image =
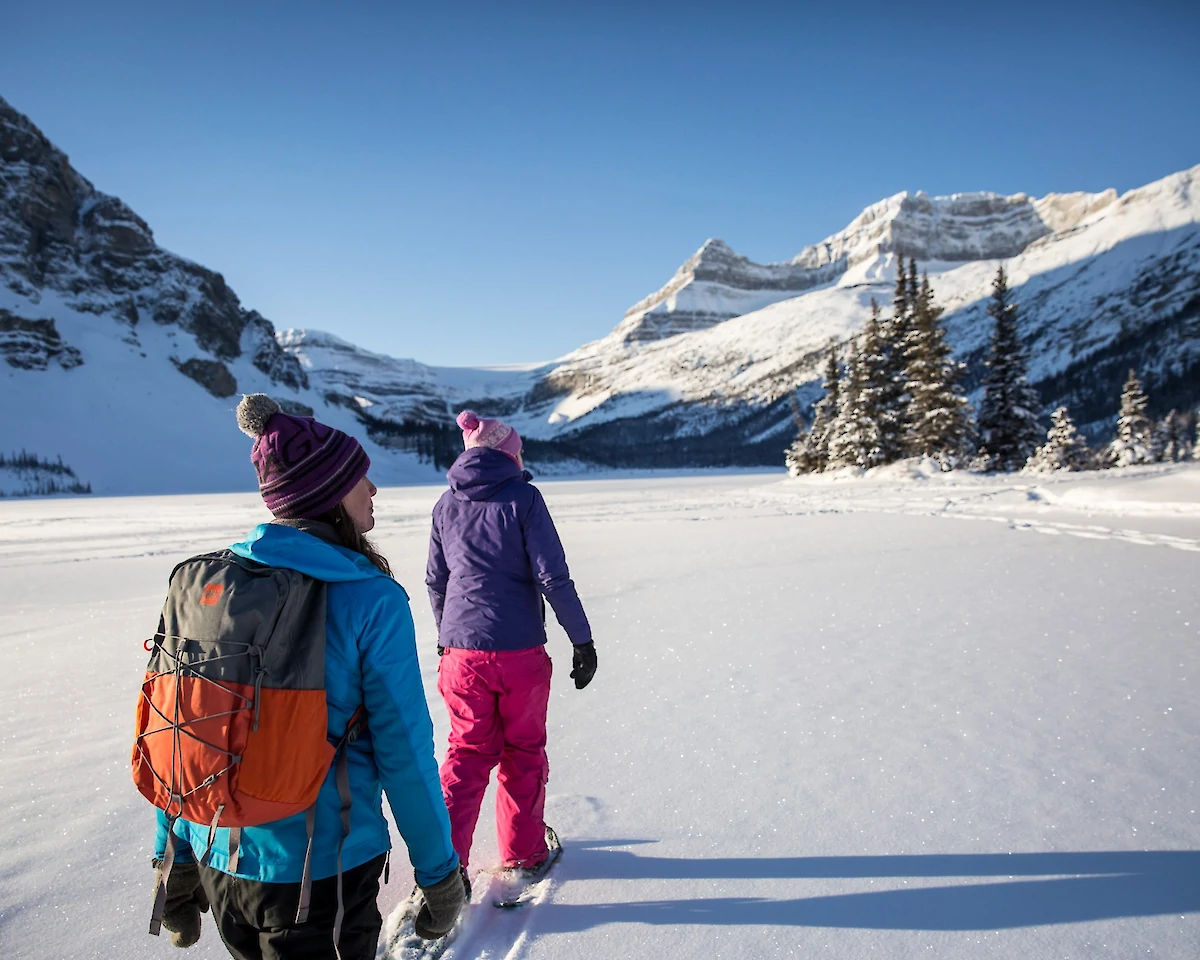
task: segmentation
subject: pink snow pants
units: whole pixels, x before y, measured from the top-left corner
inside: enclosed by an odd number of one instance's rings
[[[447,755],[440,771],[441,784],[451,823],[452,844],[466,866],[481,805],[493,767],[499,766],[496,812],[499,852],[505,866],[534,865],[544,858],[547,852],[543,817],[548,773],[546,721],[552,669],[550,658],[542,646],[523,650],[491,652],[448,648],[438,662],[438,688],[447,706],[451,725]]]

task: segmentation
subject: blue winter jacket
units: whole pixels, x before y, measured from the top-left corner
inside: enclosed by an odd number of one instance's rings
[[[450,487],[434,507],[426,580],[441,646],[490,651],[526,649],[546,643],[542,595],[548,600],[565,632],[575,645],[592,641],[589,624],[568,570],[564,550],[541,493],[528,481],[531,477],[504,453],[478,446],[462,453],[447,473]]]
[[[266,523],[255,528],[245,542],[231,546],[233,553],[271,566],[295,570],[327,583],[325,678],[330,738],[339,740],[356,708],[365,705],[368,730],[347,748],[352,798],[351,828],[343,849],[343,870],[361,865],[390,849],[389,829],[382,810],[382,792],[386,792],[395,822],[407,846],[418,884],[427,886],[444,878],[458,866],[434,755],[433,730],[417,661],[414,627],[406,594],[400,585],[374,567],[364,556],[294,527]],[[300,882],[307,840],[303,813],[260,826],[243,828],[237,872],[228,870],[228,828],[218,828],[209,861],[211,867],[248,879],[271,882]],[[317,797],[312,875],[315,880],[337,874],[336,846],[341,835],[340,806],[332,768]],[[174,830],[181,840],[176,857],[188,859],[205,851],[209,826],[178,819]],[[159,810],[155,853],[160,859],[165,849],[167,819]]]

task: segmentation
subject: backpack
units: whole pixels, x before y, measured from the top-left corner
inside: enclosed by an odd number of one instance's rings
[[[309,909],[316,798],[332,764],[338,760],[337,783],[341,803],[342,837],[338,849],[339,894],[342,844],[349,829],[350,798],[345,748],[365,729],[365,714],[360,706],[339,742],[330,742],[324,677],[326,584],[293,570],[266,566],[226,550],[190,558],[173,569],[157,633],[144,644],[151,654],[138,701],[132,760],[133,780],[141,793],[168,816],[168,840],[158,875],[150,934],[159,935],[177,839],[173,829],[177,818],[210,825],[208,841],[200,862],[207,865],[217,827],[229,827],[229,872],[236,872],[241,828],[263,824],[305,811],[308,840],[296,923],[305,923]]]

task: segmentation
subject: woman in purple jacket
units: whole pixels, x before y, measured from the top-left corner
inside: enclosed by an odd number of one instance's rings
[[[447,473],[450,487],[434,507],[426,580],[439,636],[439,691],[445,700],[451,723],[448,752],[440,772],[443,792],[450,815],[453,847],[466,866],[482,799],[493,768],[498,764],[497,821],[500,854],[505,868],[536,869],[549,855],[543,816],[547,776],[546,721],[552,667],[546,648],[544,596],[574,646],[572,676],[577,689],[583,689],[595,674],[597,660],[588,621],[569,573],[562,544],[542,496],[523,467],[520,437],[512,427],[465,410],[457,417],[466,448]]]

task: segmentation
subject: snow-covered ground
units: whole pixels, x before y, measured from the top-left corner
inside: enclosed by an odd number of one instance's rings
[[[473,903],[452,958],[1081,957],[1200,956],[1200,818],[1195,811],[1200,754],[1200,464],[1049,478],[924,477],[898,468],[883,476],[787,480],[773,474],[544,482],[597,637],[601,668],[593,685],[579,693],[567,680],[568,642],[555,627],[550,644],[558,669],[550,719],[551,780],[547,814],[567,847],[540,903],[511,914]],[[127,772],[133,705],[167,575],[176,559],[234,540],[266,513],[254,494],[0,501],[0,957],[144,959],[177,955],[167,941],[149,938],[151,816]],[[440,742],[447,725],[435,692],[434,630],[421,585],[429,515],[438,487],[385,488],[377,499],[378,539],[413,598],[423,667]],[[407,894],[412,876],[397,868],[380,898],[386,913]],[[481,825],[473,866],[495,861],[491,820]],[[210,924],[191,958],[226,956]]]

